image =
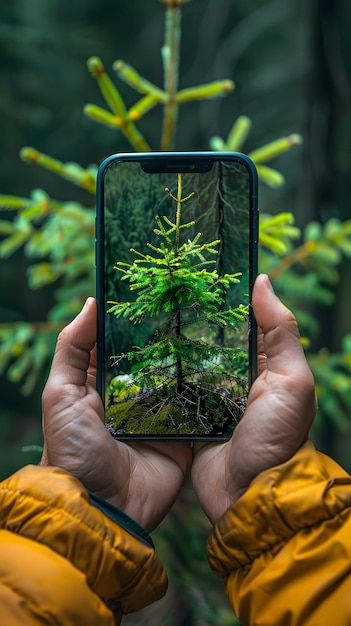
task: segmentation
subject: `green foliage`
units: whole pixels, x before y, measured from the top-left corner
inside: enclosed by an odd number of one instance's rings
[[[95,194],[96,186],[96,179],[97,167],[92,165],[87,168],[83,168],[78,164],[74,162],[63,163],[47,155],[41,153],[36,149],[29,147],[24,147],[20,153],[22,160],[28,163],[35,163],[53,172],[68,181],[86,190],[92,194]]]
[[[242,307],[236,311],[218,311],[219,307],[223,304],[226,291],[232,283],[239,283],[240,273],[219,276],[217,269],[210,272],[203,265],[209,265],[212,261],[206,261],[203,252],[217,254],[215,246],[219,244],[219,240],[204,244],[197,244],[200,234],[196,236],[194,240],[189,240],[175,250],[169,237],[171,233],[176,231],[176,225],[171,223],[167,217],[163,218],[166,224],[172,227],[167,231],[163,228],[160,218],[156,217],[159,228],[153,231],[165,238],[165,243],[161,243],[159,247],[147,244],[158,256],[146,255],[132,249],[140,258],[135,259],[133,263],[119,262],[115,268],[123,273],[122,280],[128,281],[130,290],[139,292],[134,302],[129,301],[114,303],[108,312],[112,312],[118,317],[122,315],[135,323],[140,323],[145,316],[152,317],[178,310],[181,307],[192,307],[197,310],[204,309],[206,320],[221,321],[222,325],[230,324],[234,326],[236,321],[244,319],[245,315]],[[195,264],[191,263],[194,256],[199,262]],[[183,224],[181,229],[190,225]]]
[[[14,199],[10,197],[3,198],[3,206],[11,211],[15,210],[17,214],[12,221],[0,220],[0,232],[4,237],[0,244],[0,258],[7,258],[22,246],[28,259],[36,259],[28,267],[28,284],[31,289],[37,289],[53,283],[58,283],[55,292],[56,303],[49,314],[49,321],[68,320],[79,311],[85,298],[91,294],[94,281],[94,249],[92,244],[94,235],[94,211],[87,209],[77,202],[60,202],[52,199],[43,190],[34,190],[30,199]],[[28,325],[28,333],[32,327]],[[50,333],[50,326],[46,328]]]
[[[0,341],[1,345],[0,356],[0,376],[7,370],[8,379],[13,383],[18,383],[24,380],[21,390],[24,395],[29,395],[33,390],[38,380],[46,370],[47,364],[53,353],[54,347],[56,343],[57,334],[61,327],[60,323],[45,323],[38,324],[19,323],[14,326],[13,324],[0,324]]]
[[[291,248],[291,244],[292,240],[299,239],[301,234],[300,229],[294,226],[294,216],[290,213],[280,213],[274,216],[260,213],[260,223],[259,240],[261,245],[270,252],[280,256],[285,255]]]
[[[282,137],[272,141],[265,145],[248,153],[248,155],[255,163],[258,175],[261,181],[273,188],[276,188],[284,185],[285,180],[283,175],[275,169],[266,165],[266,162],[288,151],[292,148],[302,143],[302,137],[296,133],[286,137]],[[217,137],[212,138],[211,143],[212,150],[222,151],[243,151],[245,141],[248,135],[252,125],[251,119],[243,115],[237,118],[228,134],[227,140]]]
[[[350,258],[351,254],[351,220],[342,222],[334,218],[322,225],[316,222],[310,222],[302,232],[293,225],[294,219],[290,214],[280,214],[272,219],[268,216],[263,216],[260,232],[260,240],[264,247],[261,248],[260,263],[261,270],[269,274],[278,292],[284,299],[287,305],[294,310],[299,323],[301,332],[307,334],[311,340],[317,335],[319,328],[313,312],[309,313],[306,303],[317,303],[323,306],[329,306],[334,302],[335,290],[339,277],[338,267],[344,255]],[[291,238],[299,240],[299,245],[293,246]]]
[[[351,335],[346,335],[343,340],[342,345],[342,351],[339,353],[331,353],[325,348],[321,350],[316,354],[309,357],[310,364],[315,376],[317,396],[318,396],[319,410],[315,426],[317,430],[322,424],[324,420],[329,420],[342,430],[346,429],[349,423],[349,416],[351,413]]]
[[[84,110],[87,116],[96,121],[115,129],[120,129],[136,151],[149,151],[150,147],[145,139],[136,127],[135,122],[139,120],[148,112],[158,104],[162,105],[164,110],[163,133],[161,144],[162,150],[167,150],[172,144],[176,127],[177,114],[179,105],[194,100],[202,100],[225,95],[234,89],[234,83],[230,80],[218,81],[208,84],[181,90],[177,90],[179,66],[180,22],[180,10],[176,7],[169,6],[166,24],[165,43],[162,50],[162,56],[165,80],[163,89],[156,86],[144,78],[131,66],[127,64],[122,60],[118,60],[114,63],[113,67],[120,79],[126,83],[143,96],[128,110],[117,88],[106,73],[102,62],[98,57],[93,57],[88,60],[88,68],[93,77],[97,79],[101,92],[108,106],[110,111],[93,104],[86,105]]]
[[[316,354],[310,352],[311,341],[318,336],[319,329],[318,320],[308,305],[317,303],[324,307],[332,306],[335,298],[335,289],[339,279],[339,268],[343,255],[351,257],[351,219],[344,222],[334,218],[329,220],[323,225],[316,222],[309,222],[302,233],[293,225],[294,221],[293,216],[286,214],[280,214],[274,217],[263,216],[260,232],[261,249],[260,262],[261,269],[269,274],[276,289],[285,302],[295,312],[302,336],[302,341],[307,350],[306,354],[315,379],[319,408],[315,427],[317,431],[325,421],[330,421],[338,428],[345,429],[349,423],[351,411],[351,360],[350,351],[351,347],[349,334],[344,339],[341,353],[332,353],[324,347]],[[299,245],[293,247],[292,240],[299,239]]]

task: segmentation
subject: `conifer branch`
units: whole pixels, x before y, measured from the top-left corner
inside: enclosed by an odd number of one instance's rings
[[[181,31],[181,9],[179,4],[175,2],[169,2],[166,10],[165,25],[165,40],[161,52],[163,62],[164,74],[164,90],[168,95],[167,101],[164,105],[163,122],[161,145],[161,150],[168,150],[172,145],[178,114],[178,104],[176,103],[175,96],[178,90]]]
[[[96,186],[96,175],[97,169],[95,166],[85,169],[78,164],[73,162],[63,163],[60,161],[40,152],[34,148],[30,147],[23,147],[20,153],[22,160],[28,163],[35,163],[84,189],[85,189],[95,196]]]

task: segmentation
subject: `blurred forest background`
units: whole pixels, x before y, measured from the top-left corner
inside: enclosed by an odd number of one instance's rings
[[[191,0],[183,8],[180,77],[181,88],[228,77],[235,81],[235,91],[223,98],[185,104],[181,107],[175,146],[177,150],[207,150],[212,136],[226,137],[236,117],[245,113],[254,123],[244,147],[245,153],[280,136],[300,132],[305,143],[271,162],[285,176],[286,184],[276,190],[260,185],[260,211],[272,214],[290,210],[301,229],[314,219],[324,225],[330,218],[350,219],[349,186],[351,167],[351,45],[348,31],[351,20],[351,4],[345,0]],[[80,0],[66,4],[58,0],[15,0],[0,6],[0,134],[1,140],[0,194],[28,197],[34,188],[46,189],[52,198],[76,201],[93,208],[94,202],[87,192],[41,168],[19,160],[20,148],[29,145],[62,161],[76,161],[86,168],[114,152],[131,150],[127,141],[118,131],[95,123],[82,113],[86,102],[104,104],[97,87],[86,68],[86,60],[93,55],[99,56],[129,106],[134,102],[130,88],[114,77],[111,64],[121,57],[154,83],[161,86],[163,79],[160,49],[163,44],[165,5],[158,0],[135,0],[131,2]],[[170,572],[170,592],[164,602],[125,623],[196,626],[236,623],[227,605],[220,581],[216,587],[203,556],[208,523],[194,502],[190,487],[185,485],[182,497],[168,521],[164,522],[154,538]],[[47,367],[28,397],[21,392],[22,382],[9,381],[6,368],[0,379],[0,478],[29,462],[37,462],[40,454],[30,446],[41,445],[40,397],[47,373]],[[7,259],[0,260],[0,325],[22,321],[43,322],[52,306],[56,283],[34,291],[27,287],[28,259],[21,249]],[[344,336],[351,332],[349,305],[351,301],[351,260],[344,256],[338,266],[339,281],[334,284],[334,302],[328,307],[310,301],[306,306],[319,323],[319,331],[312,339],[312,353],[339,354]],[[338,418],[336,401],[334,419],[322,419],[312,436],[319,448],[331,454],[350,471],[351,419]],[[156,108],[138,123],[153,149],[160,147],[160,111]],[[177,544],[177,552],[172,555],[167,546]],[[9,220],[8,211],[0,211],[0,218]],[[190,519],[184,530],[181,520]]]

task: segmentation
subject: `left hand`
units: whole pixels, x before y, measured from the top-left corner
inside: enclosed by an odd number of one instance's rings
[[[78,478],[84,486],[122,510],[149,531],[156,527],[174,503],[191,464],[192,452],[187,442],[135,442],[127,444],[113,439],[105,428],[103,404],[95,388],[96,372],[96,302],[90,297],[79,315],[61,333],[58,340],[50,374],[42,396],[44,443],[42,464],[59,466]]]

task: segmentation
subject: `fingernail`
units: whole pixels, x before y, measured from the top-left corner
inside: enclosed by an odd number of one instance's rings
[[[90,298],[91,297],[88,297],[85,302],[81,310],[82,313],[85,310],[88,305]]]
[[[267,287],[268,287],[271,292],[271,293],[275,294],[275,292],[272,285],[270,280],[267,274],[266,279]]]

